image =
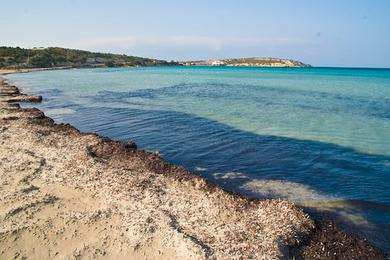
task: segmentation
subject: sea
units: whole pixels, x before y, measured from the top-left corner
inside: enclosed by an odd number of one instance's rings
[[[6,75],[9,82],[19,85],[28,94],[43,95],[42,104],[23,104],[24,107],[36,106],[57,122],[69,123],[85,132],[94,132],[118,140],[134,140],[140,149],[159,152],[163,158],[174,164],[182,165],[190,171],[222,186],[227,190],[259,198],[278,198],[290,200],[301,206],[316,220],[331,219],[347,232],[367,239],[386,253],[390,253],[390,69],[352,68],[276,68],[236,67],[173,67],[110,68],[61,70]]]

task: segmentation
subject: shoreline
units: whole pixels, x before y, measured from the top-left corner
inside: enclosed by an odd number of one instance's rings
[[[244,196],[228,192],[179,166],[171,165],[154,153],[138,150],[135,143],[115,141],[93,133],[82,133],[71,125],[56,123],[37,109],[23,109],[14,102],[25,101],[40,102],[39,98],[21,94],[17,87],[8,85],[0,79],[0,134],[1,160],[6,161],[0,167],[2,193],[1,206],[0,218],[3,222],[0,235],[0,256],[5,257],[25,254],[37,257],[35,250],[43,250],[47,257],[61,258],[72,255],[75,250],[85,258],[101,256],[95,250],[105,251],[104,257],[133,256],[155,258],[235,258],[304,258],[311,259],[319,257],[334,258],[339,257],[377,259],[384,256],[366,241],[346,234],[330,222],[316,223],[300,208],[287,201],[251,199]],[[37,219],[46,219],[42,225],[55,222],[62,215],[71,223],[76,215],[83,216],[70,226],[59,223],[53,225],[71,237],[66,241],[69,247],[51,256],[47,249],[56,247],[52,242],[61,244],[61,238],[34,224]],[[101,222],[101,213],[105,216],[103,222],[111,223],[105,244],[96,242],[93,237],[105,232]],[[88,233],[93,227],[100,231],[89,236],[84,242],[84,247],[74,242],[83,237],[84,233],[66,233],[75,227]],[[71,207],[70,201],[78,203],[88,208],[94,205],[106,205],[104,213],[100,207],[75,213],[76,209]],[[80,192],[90,199],[79,202],[76,195]],[[28,247],[26,237],[34,241],[34,250]],[[11,198],[17,189],[21,197]],[[47,217],[44,212],[54,214],[54,218]],[[51,242],[41,239],[45,233]],[[12,209],[13,204],[23,205]],[[70,211],[61,212],[64,207]],[[16,175],[21,179],[15,182]],[[33,236],[34,232],[42,235]]]
[[[72,69],[72,67],[49,67],[45,68],[31,68],[13,69],[0,69],[0,77],[1,79],[1,75],[5,75],[19,73],[26,73],[40,71],[60,70]]]

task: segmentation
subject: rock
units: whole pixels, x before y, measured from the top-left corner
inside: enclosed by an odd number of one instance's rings
[[[138,148],[136,143],[135,142],[130,140],[131,141],[125,141],[124,144],[125,149],[134,150],[136,150]]]

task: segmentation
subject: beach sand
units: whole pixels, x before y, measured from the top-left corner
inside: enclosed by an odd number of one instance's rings
[[[18,72],[17,71],[12,69],[0,69],[0,75],[4,75],[14,73]]]
[[[340,257],[374,259],[384,258],[379,252],[365,241],[345,234],[331,223],[316,224],[305,212],[288,201],[251,199],[229,193],[180,167],[165,162],[158,154],[138,150],[133,142],[119,142],[91,133],[81,133],[70,125],[56,124],[37,109],[22,109],[16,102],[21,100],[38,102],[40,97],[21,96],[18,89],[0,80],[0,259],[96,259],[289,259],[293,257],[310,259],[319,258],[330,259]]]
[[[31,68],[13,69],[1,69],[0,67],[0,75],[3,75],[15,73],[25,73],[37,71],[57,70],[70,69],[70,67],[69,67],[50,67],[46,68]]]

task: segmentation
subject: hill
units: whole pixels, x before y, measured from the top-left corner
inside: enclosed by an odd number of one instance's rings
[[[190,61],[181,62],[182,65],[189,66],[202,66],[200,65],[209,66],[228,66],[263,67],[311,67],[311,65],[303,63],[302,62],[289,59],[269,58],[261,58],[256,57],[252,58],[240,58],[232,59],[212,60]]]
[[[27,68],[65,67],[114,67],[137,66],[148,66],[179,65],[175,62],[169,62],[162,60],[116,54],[93,52],[55,47],[26,49],[18,47],[4,47],[0,47],[0,68],[16,69]]]

